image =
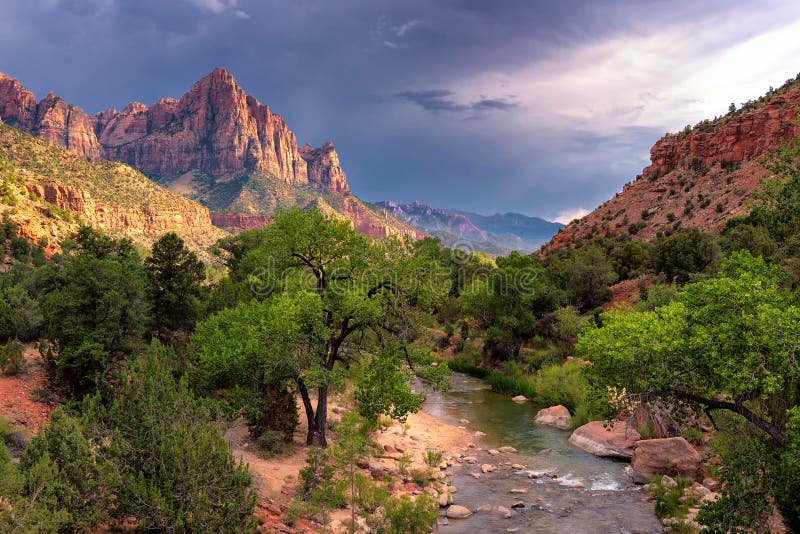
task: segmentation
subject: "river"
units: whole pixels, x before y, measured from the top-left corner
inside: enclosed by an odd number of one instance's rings
[[[439,532],[452,533],[490,532],[583,533],[654,533],[663,531],[646,493],[630,482],[627,463],[595,457],[571,446],[568,442],[569,432],[534,425],[532,421],[537,410],[531,402],[517,404],[508,397],[494,393],[485,382],[460,374],[453,376],[453,389],[447,394],[429,392],[423,410],[449,424],[463,426],[472,431],[481,431],[487,435],[475,439],[478,463],[522,463],[526,469],[514,470],[507,465],[476,480],[469,473],[478,469],[455,469],[451,483],[458,488],[453,501],[474,511],[482,505],[491,505],[494,511],[476,513],[467,519],[440,521]],[[502,458],[489,456],[484,449],[512,445],[519,453]],[[528,473],[557,472],[558,478],[529,478]],[[512,518],[496,511],[498,506],[510,508],[515,501],[519,507],[514,509]],[[578,480],[585,485],[585,489],[567,488]],[[511,489],[527,491],[521,494],[512,494]]]

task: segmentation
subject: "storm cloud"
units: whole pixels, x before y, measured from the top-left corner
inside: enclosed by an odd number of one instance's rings
[[[800,5],[781,1],[662,1],[411,0],[401,3],[388,0],[178,0],[167,2],[156,0],[6,0],[0,18],[0,71],[18,78],[40,98],[51,90],[91,113],[137,101],[150,104],[162,97],[177,97],[216,66],[227,66],[245,90],[283,116],[302,143],[334,140],[353,190],[367,200],[425,201],[430,204],[482,212],[513,211],[553,218],[591,209],[618,190],[647,164],[649,147],[664,133],[725,112],[729,104],[754,98],[800,72]]]

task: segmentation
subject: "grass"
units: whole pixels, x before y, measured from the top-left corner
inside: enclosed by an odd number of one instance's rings
[[[475,362],[476,356],[461,355],[447,362],[451,370],[485,380],[491,385],[493,391],[509,396],[523,395],[532,400],[542,408],[560,404],[566,406],[572,415],[571,421],[573,428],[601,418],[599,409],[590,401],[588,393],[588,383],[579,365],[566,365],[554,364],[543,367],[536,376],[519,371],[517,366],[510,366],[511,373],[498,370],[488,370],[477,366]]]

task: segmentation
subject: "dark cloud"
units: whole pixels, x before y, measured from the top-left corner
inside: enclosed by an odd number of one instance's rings
[[[430,89],[418,91],[404,91],[395,95],[395,99],[416,105],[432,113],[445,112],[473,112],[506,111],[519,106],[503,98],[483,98],[471,104],[462,104],[457,102],[452,91],[444,89]]]
[[[422,200],[430,203],[485,212],[513,210],[531,214],[552,214],[571,207],[596,205],[638,172],[646,160],[648,147],[664,130],[610,132],[603,135],[537,120],[538,103],[501,85],[469,91],[461,82],[486,73],[508,73],[513,76],[535,61],[553,60],[566,50],[613,35],[646,35],[670,24],[695,22],[732,8],[730,0],[679,1],[585,0],[439,0],[335,0],[54,0],[47,2],[4,0],[0,17],[0,70],[18,78],[40,97],[52,90],[91,113],[110,107],[119,109],[134,100],[151,103],[164,96],[180,97],[192,83],[218,66],[226,66],[249,92],[285,118],[301,143],[334,140],[354,191],[368,199]],[[617,114],[638,113],[641,102],[619,102]],[[726,32],[730,41],[758,34],[755,26],[748,33]],[[781,2],[767,0],[758,11],[775,10]],[[428,113],[407,113],[411,105]],[[651,99],[661,88],[653,87]]]

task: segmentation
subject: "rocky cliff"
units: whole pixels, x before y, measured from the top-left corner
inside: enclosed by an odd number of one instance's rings
[[[123,162],[150,176],[162,177],[177,176],[190,171],[199,171],[212,176],[219,176],[247,171],[265,171],[289,184],[317,183],[335,193],[346,193],[349,189],[333,145],[329,142],[317,149],[306,145],[302,155],[294,134],[282,118],[252,96],[246,94],[226,69],[218,68],[196,83],[179,99],[161,99],[151,107],[134,101],[121,111],[105,110],[90,118],[83,111],[51,93],[37,104],[33,94],[15,80],[0,73],[0,116],[6,123],[59,145],[89,160],[104,159]]]
[[[0,206],[0,212],[6,213],[19,225],[21,234],[33,242],[45,241],[49,254],[57,249],[57,244],[83,224],[98,228],[116,236],[126,236],[146,247],[163,234],[172,231],[182,236],[190,247],[204,255],[208,247],[226,234],[212,224],[208,209],[190,200],[163,189],[135,170],[123,164],[108,162],[90,162],[59,147],[28,135],[7,125],[0,125],[0,165],[4,198]]]
[[[178,193],[198,201],[218,212],[214,217],[221,227],[231,231],[239,231],[262,225],[279,208],[295,205],[304,206],[320,194],[339,213],[351,219],[355,227],[372,237],[422,234],[384,212],[366,206],[350,194],[349,186],[334,145],[329,141],[317,149],[308,144],[299,148],[295,136],[282,118],[252,96],[246,94],[226,69],[218,68],[196,83],[179,99],[163,98],[149,107],[136,101],[119,111],[107,110],[90,117],[51,93],[38,104],[33,95],[16,80],[0,74],[0,120],[60,146],[90,161],[101,159],[126,163]]]
[[[800,135],[797,119],[800,106],[800,83],[791,80],[780,89],[772,91],[757,101],[747,103],[743,109],[712,121],[705,121],[678,134],[668,134],[651,147],[651,164],[633,181],[625,185],[622,191],[583,218],[572,222],[554,237],[549,246],[558,247],[599,236],[626,233],[637,239],[648,240],[671,233],[681,228],[720,230],[731,217],[748,213],[747,199],[760,188],[760,180],[769,174],[762,161],[778,149],[781,144]]]

